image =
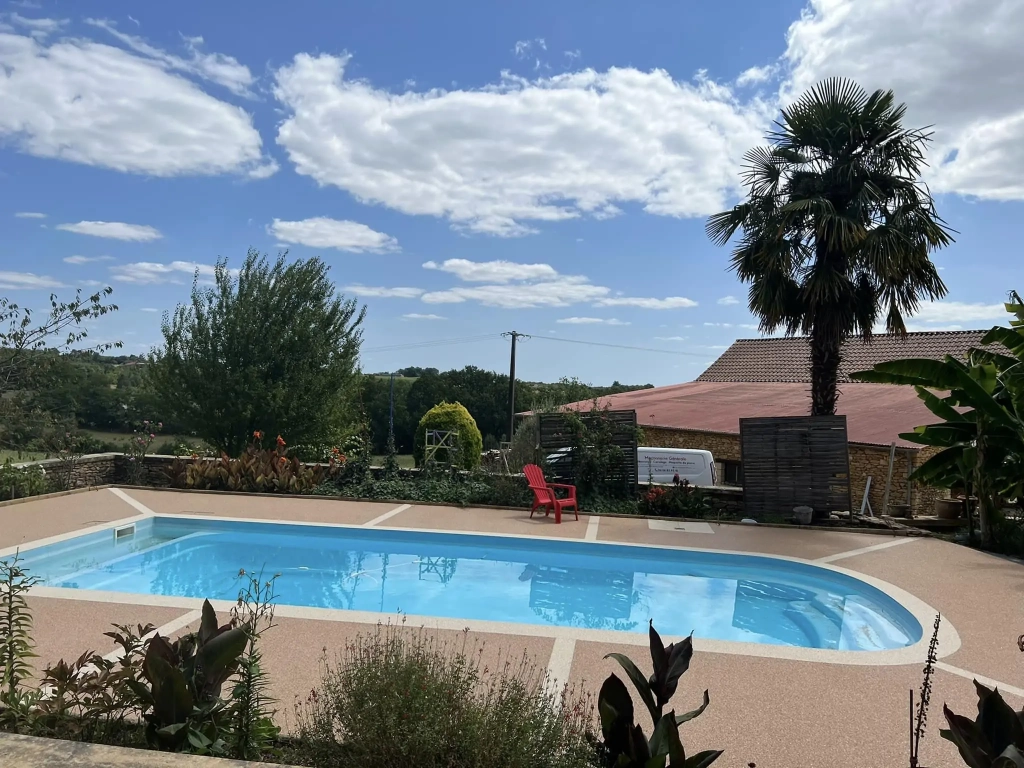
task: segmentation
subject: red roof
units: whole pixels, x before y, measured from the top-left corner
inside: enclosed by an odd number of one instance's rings
[[[636,410],[638,424],[675,428],[739,434],[739,418],[808,415],[810,406],[809,385],[802,383],[698,382],[680,384],[616,394],[601,399],[600,403],[616,410]],[[900,432],[909,432],[919,425],[934,423],[938,420],[918,398],[912,387],[881,384],[847,383],[840,386],[838,413],[847,416],[849,442],[889,445],[894,440],[899,447],[921,447],[898,438]],[[590,402],[581,402],[568,407],[590,410]]]

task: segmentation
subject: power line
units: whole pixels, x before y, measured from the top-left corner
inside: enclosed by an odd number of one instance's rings
[[[472,343],[500,338],[500,334],[492,333],[492,334],[433,340],[418,342],[410,342],[371,348],[365,348],[361,350],[363,353],[396,351],[417,348]]]
[[[549,340],[549,341],[579,344],[593,346],[614,348],[655,353],[697,357],[707,359],[707,354],[689,352],[678,350],[671,350],[616,344],[587,341],[557,337],[537,335],[530,338]]]

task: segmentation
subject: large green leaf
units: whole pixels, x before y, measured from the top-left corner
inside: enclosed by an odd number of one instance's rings
[[[669,715],[661,718],[658,722],[655,728],[649,743],[649,749],[652,761],[655,760],[657,765],[663,766],[671,750],[671,732],[677,732],[677,727],[674,721],[674,712]]]
[[[1007,747],[1013,745],[1024,746],[1024,730],[1016,714],[1001,696],[997,689],[982,697],[979,702],[979,710],[978,723],[994,754],[1002,754]]]
[[[992,762],[992,768],[1024,768],[1024,755],[1015,745],[1010,745]]]
[[[941,361],[930,359],[911,358],[880,363],[870,370],[849,374],[852,380],[873,383],[908,384],[947,390],[957,385],[956,361],[949,360]]]
[[[971,368],[956,368],[957,387],[963,390],[972,407],[990,419],[993,423],[1006,426],[1013,423],[1006,410],[992,397],[998,382],[996,370],[992,366],[984,365]]]
[[[209,675],[215,675],[224,670],[232,667],[244,650],[247,642],[247,636],[245,630],[240,627],[235,627],[214,637],[199,649],[199,659],[205,672]]]
[[[981,343],[987,345],[996,343],[1001,344],[1014,354],[1018,360],[1024,360],[1024,333],[1014,329],[997,326],[988,331],[982,339]],[[983,350],[987,352],[990,350]]]
[[[683,764],[683,768],[706,768],[716,761],[723,753],[723,750],[707,750],[695,754],[689,757]]]
[[[921,386],[915,386],[918,397],[922,400],[932,413],[950,422],[959,422],[964,421],[963,415],[958,411],[943,398],[940,398],[929,390]]]
[[[949,726],[948,730],[941,730],[940,735],[956,745],[961,756],[968,768],[990,768],[989,763],[991,748],[984,735],[974,722],[967,718],[953,713],[945,704],[942,710]]]
[[[151,661],[151,670],[157,683],[153,682],[153,713],[160,723],[167,725],[186,722],[193,709],[193,700],[184,677],[179,669],[171,666],[164,658],[156,657]]]
[[[709,691],[705,690],[702,703],[698,708],[689,712],[676,716],[676,722],[678,726],[697,717],[703,713],[710,704]]]
[[[617,727],[623,722],[627,725],[632,725],[634,718],[634,709],[631,697],[625,685],[616,675],[612,674],[605,681],[600,691],[598,699],[598,708],[601,721],[603,735],[607,741],[612,741]]]
[[[656,722],[660,716],[647,679],[631,660],[625,655],[618,653],[609,653],[605,658],[611,658],[618,662],[632,682],[638,693],[651,714],[652,722]]]

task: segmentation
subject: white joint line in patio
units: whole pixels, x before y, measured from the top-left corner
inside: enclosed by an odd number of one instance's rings
[[[403,504],[385,513],[362,524],[365,527],[374,527],[383,522],[403,512],[411,507],[411,504]]]
[[[598,541],[598,532],[600,521],[600,515],[593,515],[589,518],[585,535],[583,540],[590,541]]]
[[[143,636],[142,640],[148,640],[157,635],[164,637],[169,637],[174,633],[201,619],[202,615],[202,610],[193,610],[186,613],[174,620],[157,628]],[[124,648],[119,648],[103,656],[106,661],[118,661],[124,656]]]
[[[0,558],[4,558],[19,552],[23,553],[33,549],[87,535],[112,529],[139,521],[143,515],[137,514],[130,517],[122,518],[113,521],[100,523],[83,528],[73,530],[68,532],[7,547],[0,549]]]
[[[553,645],[547,668],[549,689],[556,694],[560,693],[570,680],[572,665],[575,652],[576,640],[572,638],[559,637],[555,639]]]
[[[113,494],[137,510],[141,515],[150,516],[155,516],[156,513],[148,507],[132,497],[124,491],[118,488],[109,488],[108,490]]]
[[[949,673],[971,680],[976,680],[980,683],[990,688],[996,688],[1002,693],[1009,693],[1017,697],[1024,698],[1024,689],[1020,688],[980,675],[971,672],[944,662],[939,661],[935,663],[935,667]]]
[[[811,562],[818,563],[830,563],[835,561],[878,551],[901,545],[912,543],[920,539],[912,537],[902,537],[897,539],[878,544],[834,554],[815,559]]]
[[[901,648],[878,651],[845,651],[694,638],[694,649],[706,652],[857,666],[875,666],[918,665],[927,655],[930,636],[923,635],[915,644]],[[553,638],[564,638],[610,644],[647,645],[647,634],[619,631],[481,620],[409,615],[406,619],[424,627],[460,631],[467,628],[484,633]],[[738,551],[610,541],[585,542],[586,546],[621,547],[728,555],[792,562],[832,571],[872,586],[901,605],[924,627],[931,626],[938,611],[907,591],[875,577],[828,563],[787,556]],[[197,609],[202,605],[202,599],[37,586],[30,593],[42,597],[146,606],[163,606]],[[370,624],[393,619],[393,614],[327,608],[281,605],[275,610],[278,617]],[[394,532],[423,533],[528,540],[552,540],[546,536],[475,532],[396,527],[386,529]],[[366,527],[375,520],[361,526],[332,523],[308,522],[204,516],[203,520],[221,522],[257,522],[264,524],[343,529]],[[939,628],[939,653],[944,659],[961,648],[961,638],[950,622],[944,621]],[[196,521],[192,515],[159,514],[157,518]],[[210,600],[216,608],[230,610],[235,602]],[[403,505],[385,514],[392,517],[412,505]],[[84,530],[62,535],[57,540],[68,539],[88,531]],[[104,530],[118,523],[108,523],[88,530]],[[43,540],[30,543],[31,548],[50,542]],[[668,637],[668,641],[682,640],[684,636]]]

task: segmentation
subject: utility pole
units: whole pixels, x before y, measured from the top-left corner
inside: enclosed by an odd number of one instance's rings
[[[508,440],[511,444],[514,435],[515,421],[515,366],[516,346],[518,338],[531,338],[527,335],[516,331],[502,333],[502,337],[511,338],[511,342],[509,398],[509,425]]]

